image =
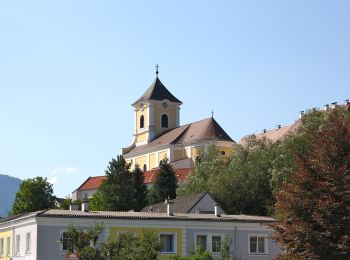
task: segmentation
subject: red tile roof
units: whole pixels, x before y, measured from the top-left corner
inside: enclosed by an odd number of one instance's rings
[[[152,169],[154,170],[146,171],[144,174],[144,182],[145,184],[154,183],[157,176],[158,172],[159,169]],[[178,182],[182,182],[185,181],[190,172],[191,168],[183,168],[181,169],[175,169],[175,173],[177,177]]]
[[[96,176],[94,177],[89,177],[78,189],[78,190],[82,190],[97,189],[100,187],[103,181],[104,180],[108,177],[104,176]]]
[[[93,176],[95,177],[90,177],[77,189],[80,190],[98,189],[102,183],[107,177],[105,176]],[[153,183],[155,180],[159,169],[155,169],[148,171],[144,172],[144,183],[146,184]],[[183,168],[181,169],[175,169],[176,177],[177,175],[178,182],[182,182],[185,181],[191,169],[189,168]]]

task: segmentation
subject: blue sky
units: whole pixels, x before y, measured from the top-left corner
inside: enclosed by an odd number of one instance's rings
[[[350,1],[323,1],[318,0],[232,1],[160,1],[156,0],[142,1],[33,1],[1,1],[0,6],[0,173],[22,178],[45,176],[54,183],[55,194],[63,197],[72,191],[89,176],[103,175],[109,160],[120,152],[120,148],[129,145],[132,139],[133,121],[133,110],[130,104],[141,96],[154,79],[156,62],[160,64],[160,79],[183,103],[181,111],[181,124],[193,122],[210,116],[211,109],[215,111],[214,117],[235,140],[239,140],[242,136],[281,124],[288,124],[297,119],[299,111],[350,98]]]

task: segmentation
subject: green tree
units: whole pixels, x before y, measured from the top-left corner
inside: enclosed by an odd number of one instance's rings
[[[199,247],[193,252],[192,252],[190,256],[177,256],[179,255],[172,256],[171,255],[170,260],[214,260],[214,258],[211,253],[211,252],[203,250],[201,247]]]
[[[169,162],[167,158],[164,158],[160,163],[159,171],[155,181],[149,193],[148,199],[149,203],[149,204],[153,204],[161,202],[168,198],[173,199],[177,198],[176,197],[177,180],[174,169],[172,167]]]
[[[96,199],[101,201],[101,210],[105,210],[126,211],[132,209],[132,196],[130,196],[130,192],[132,189],[132,176],[129,170],[129,164],[127,164],[123,156],[119,155],[116,160],[113,158],[108,167],[106,173],[107,178],[103,182],[99,190],[100,193],[94,197],[100,196]]]
[[[99,188],[94,195],[89,199],[89,209],[93,211],[101,211],[106,210],[106,208],[103,194]]]
[[[15,198],[11,213],[14,215],[26,212],[31,212],[45,209],[54,208],[55,206],[55,198],[53,192],[52,184],[49,183],[46,178],[36,177],[37,178],[28,179],[24,180],[21,184]]]
[[[276,194],[276,216],[279,221],[275,226],[276,231],[275,238],[281,245],[284,250],[279,256],[280,259],[350,259],[350,186],[350,121],[341,109],[336,109],[323,114],[321,122],[318,122],[318,127],[310,127],[305,130],[305,134],[310,136],[310,147],[308,153],[295,153],[295,160],[296,170],[282,186]]]
[[[205,149],[200,150],[199,154],[196,160],[194,167],[191,172],[186,181],[179,187],[178,191],[179,195],[183,196],[195,194],[207,191],[213,192],[212,186],[213,180],[218,178],[226,172],[228,168],[229,163],[229,159],[225,157],[221,156],[215,144],[212,143]]]
[[[134,170],[131,172],[132,178],[132,193],[133,203],[132,207],[134,211],[139,211],[146,206],[147,190],[147,188],[144,182],[144,177],[143,173],[140,168],[137,165]]]

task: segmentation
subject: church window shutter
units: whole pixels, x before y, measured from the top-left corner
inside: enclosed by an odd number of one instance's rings
[[[168,116],[165,114],[164,113],[161,117],[161,127],[166,128],[168,128]]]
[[[140,120],[140,128],[144,128],[144,115],[141,115]]]

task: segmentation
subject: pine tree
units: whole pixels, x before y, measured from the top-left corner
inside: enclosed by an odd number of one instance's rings
[[[107,178],[102,184],[99,190],[99,199],[103,205],[103,207],[101,210],[116,210],[124,211],[132,209],[132,196],[129,195],[132,193],[132,176],[129,170],[129,164],[127,164],[123,156],[119,155],[116,160],[113,158],[108,167],[106,171]]]
[[[284,250],[278,257],[282,259],[350,259],[350,131],[349,120],[343,120],[337,111],[329,113],[325,122],[312,139],[310,152],[306,154],[296,154],[296,160],[297,170],[290,178],[289,182],[284,184],[277,194],[276,212],[279,223],[275,225],[275,238],[282,246]]]
[[[167,158],[164,158],[160,163],[159,171],[155,181],[149,193],[148,199],[149,203],[149,204],[153,204],[165,201],[165,199],[169,198],[170,199],[175,199],[176,195],[177,181],[174,169],[172,167],[169,162]]]
[[[144,183],[144,176],[140,168],[137,166],[132,172],[132,180],[133,200],[133,210],[138,211],[139,211],[146,206],[147,187]]]

